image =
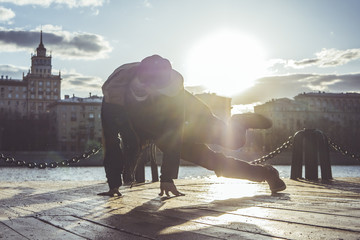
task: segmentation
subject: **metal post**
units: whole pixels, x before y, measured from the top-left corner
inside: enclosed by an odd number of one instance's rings
[[[150,148],[150,160],[151,168],[152,178],[152,182],[156,182],[159,181],[158,170],[158,168],[156,162],[156,148],[155,144],[151,144]]]
[[[312,180],[317,180],[318,178],[318,150],[317,141],[314,129],[305,129],[304,132],[304,151],[305,171],[305,179]]]
[[[139,183],[144,183],[145,181],[145,162],[147,157],[148,157],[146,153],[142,154],[141,158],[138,162],[136,166],[135,177],[136,182]]]
[[[319,139],[319,158],[321,169],[321,175],[323,180],[329,180],[333,179],[332,176],[331,166],[329,150],[328,140],[327,136],[323,134],[319,131],[321,135],[318,139]]]
[[[153,182],[157,182],[159,179],[158,175],[158,171],[156,161],[156,147],[154,143],[149,143],[147,147],[142,151],[145,151],[141,155],[141,159],[139,159],[136,170],[135,174],[135,178],[136,182],[140,183],[145,182],[145,164],[149,161],[151,166],[152,180]]]
[[[295,133],[293,140],[293,146],[292,159],[291,170],[291,174],[290,178],[294,180],[295,180],[302,177],[302,172],[303,152],[303,137],[304,133],[303,131],[299,131]]]
[[[302,167],[303,161],[305,164],[305,178],[309,180],[318,180],[318,162],[320,163],[321,169],[321,174],[322,180],[327,180],[332,179],[330,158],[329,155],[329,150],[327,137],[320,131],[316,129],[304,129],[295,133],[294,138],[292,159],[291,174],[291,179],[297,179],[302,177]]]

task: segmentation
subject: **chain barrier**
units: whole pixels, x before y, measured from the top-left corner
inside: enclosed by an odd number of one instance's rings
[[[328,137],[328,142],[329,144],[334,150],[339,152],[345,156],[350,157],[360,162],[360,155],[358,154],[351,153],[347,150],[346,150],[340,146],[338,145],[329,138]]]
[[[100,151],[102,147],[98,146],[89,151],[83,153],[83,154],[75,156],[67,160],[60,161],[56,162],[52,162],[48,163],[44,162],[39,163],[23,161],[21,160],[16,160],[12,157],[5,156],[3,153],[0,153],[0,160],[4,160],[5,163],[9,164],[13,164],[17,166],[25,166],[29,168],[34,168],[36,167],[40,169],[51,168],[55,168],[59,166],[68,166],[72,164],[80,162],[82,160],[87,159],[91,156],[96,154]]]
[[[292,145],[293,136],[289,136],[288,140],[283,143],[282,145],[266,155],[265,155],[260,158],[254,160],[249,163],[253,164],[262,164],[267,161],[273,158],[281,153],[285,150],[290,148]]]
[[[4,154],[0,153],[0,160],[4,160],[5,163],[9,164],[13,164],[17,166],[25,166],[29,168],[34,168],[36,167],[41,169],[50,168],[55,168],[59,166],[68,166],[72,164],[80,162],[80,161],[88,158],[93,155],[97,154],[101,150],[102,146],[98,146],[89,151],[83,153],[83,154],[75,156],[70,159],[57,162],[53,162],[47,163],[45,162],[39,163],[16,160],[12,157],[5,156]],[[267,161],[273,158],[281,153],[285,150],[290,149],[293,143],[293,136],[289,136],[287,141],[285,141],[282,145],[266,155],[263,156],[250,162],[252,164],[262,164]],[[360,162],[360,155],[358,154],[351,153],[347,150],[338,145],[329,138],[328,137],[328,142],[331,147],[335,150],[341,153],[346,156],[353,158]]]
[[[250,162],[252,164],[261,164],[273,158],[281,153],[285,150],[290,148],[292,146],[293,142],[292,143],[293,137],[294,136],[290,136],[287,141],[286,141],[279,147],[275,150],[257,159]],[[350,157],[360,162],[360,155],[358,154],[352,153],[337,144],[328,137],[328,143],[334,150],[339,152],[345,156]]]

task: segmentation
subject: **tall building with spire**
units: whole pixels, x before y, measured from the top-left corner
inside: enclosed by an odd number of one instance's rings
[[[48,106],[52,103],[60,99],[61,89],[61,76],[60,71],[57,76],[52,74],[52,55],[47,55],[47,51],[43,43],[42,32],[41,30],[40,37],[40,41],[39,45],[36,50],[36,53],[32,55],[31,60],[31,68],[27,75],[23,77],[23,81],[27,82],[28,90],[28,99],[27,114],[29,117],[33,117],[37,118],[48,111]]]
[[[52,75],[52,56],[47,54],[47,51],[43,43],[43,35],[41,30],[40,35],[40,42],[35,52],[31,57],[31,66],[27,74],[23,74],[23,79],[21,80],[12,79],[7,76],[1,75],[0,84],[0,113],[3,118],[31,118],[36,119],[40,118],[46,114],[48,110],[48,106],[52,103],[60,99],[61,89],[61,76],[60,72],[56,75]]]

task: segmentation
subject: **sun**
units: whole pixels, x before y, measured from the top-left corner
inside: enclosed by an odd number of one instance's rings
[[[254,81],[265,73],[266,69],[265,58],[265,51],[260,42],[248,35],[235,31],[224,30],[209,35],[198,41],[190,50],[187,57],[185,70],[186,74],[185,83],[188,86],[203,86],[210,92],[220,95],[231,96],[244,90],[254,85]]]

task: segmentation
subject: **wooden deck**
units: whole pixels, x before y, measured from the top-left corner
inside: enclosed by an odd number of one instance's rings
[[[191,239],[360,239],[360,178],[337,179],[329,183],[286,180],[288,187],[283,193],[271,195],[265,183],[258,184],[240,180],[231,180],[220,178],[215,179],[177,180],[177,186],[186,196],[170,198],[158,197],[159,183],[150,183],[130,188],[125,186],[121,190],[124,196],[111,198],[96,195],[96,193],[108,190],[105,182],[50,182],[46,181],[32,182],[0,182],[0,239],[179,239],[184,240]]]

